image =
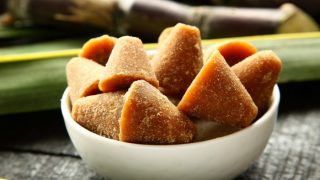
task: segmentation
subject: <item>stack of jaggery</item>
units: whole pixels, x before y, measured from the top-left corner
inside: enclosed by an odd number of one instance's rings
[[[158,49],[151,60],[147,55],[141,40],[135,37],[125,36],[117,39],[106,35],[89,40],[83,47],[78,57],[71,59],[66,68],[70,99],[72,106],[72,116],[76,122],[90,131],[108,138],[126,142],[146,144],[179,144],[192,142],[196,134],[196,125],[193,120],[198,118],[216,122],[226,125],[244,128],[250,125],[256,118],[258,113],[262,113],[268,108],[273,89],[281,69],[281,60],[271,51],[257,51],[255,47],[246,41],[230,41],[218,46],[207,56],[203,56],[200,33],[198,28],[180,23],[175,26],[167,29],[160,35]],[[170,100],[171,98],[180,100],[176,107]]]

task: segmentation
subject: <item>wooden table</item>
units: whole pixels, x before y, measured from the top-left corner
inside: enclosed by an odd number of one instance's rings
[[[49,111],[14,115],[0,116],[0,120],[1,124],[0,129],[0,177],[12,179],[104,179],[88,168],[81,159],[72,144],[67,134],[60,111],[60,110]],[[281,94],[281,101],[278,121],[271,138],[262,156],[245,172],[235,179],[320,179],[320,81],[304,83],[295,83],[285,84],[280,86]]]

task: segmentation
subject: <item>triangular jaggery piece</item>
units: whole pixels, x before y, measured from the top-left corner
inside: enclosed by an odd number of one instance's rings
[[[111,52],[115,44],[116,40],[116,38],[106,35],[104,35],[99,37],[93,38],[87,41],[83,46],[79,54],[79,57],[83,57],[94,61],[104,66],[107,62]]]
[[[142,79],[147,81],[156,87],[158,87],[158,81],[153,70],[147,55],[143,47],[141,40],[137,38],[128,36],[125,36],[118,39],[106,65],[104,72],[101,77],[99,84],[100,90],[104,92],[115,91],[120,89],[124,89],[130,87],[131,83],[134,81]]]
[[[203,64],[200,32],[197,27],[181,24],[179,23],[171,29],[163,40],[158,47],[158,51],[155,55],[151,61],[157,77],[159,81],[160,88],[163,93],[167,95],[176,96],[182,96],[194,78],[200,70]]]
[[[66,72],[67,80],[69,88],[69,92],[70,98],[72,103],[79,98],[99,93],[100,91],[98,87],[99,79],[102,73],[103,73],[104,67],[94,62],[84,58],[80,58],[78,57],[76,58],[72,58],[68,63],[66,66]]]
[[[145,81],[140,80],[133,83],[126,94],[120,122],[120,133],[119,137],[120,141],[147,144],[175,144],[191,142],[195,134],[196,130],[195,125],[182,113],[178,110],[176,106],[171,103],[166,96],[165,96],[157,89]]]
[[[123,99],[125,92],[121,91],[116,92],[112,92],[95,95],[81,98],[76,101],[75,102],[72,109],[72,116],[74,120],[87,129],[99,135],[105,136],[105,137],[118,140],[119,138],[119,119],[121,115],[121,111],[123,106]]]
[[[235,73],[238,77],[249,93],[261,113],[265,111],[269,106],[270,100],[273,90],[273,88],[277,80],[281,70],[282,66],[281,60],[277,56],[273,51],[267,50],[269,51],[262,51],[255,54],[236,64],[231,68]]]
[[[215,50],[219,50],[219,51],[224,58],[226,62],[227,62],[229,66],[233,66],[235,64],[252,55],[257,52],[257,50],[255,46],[247,41],[239,40],[230,40],[223,43],[210,47],[205,51],[204,56],[204,61],[206,62],[210,56]]]
[[[257,108],[249,94],[231,69],[225,61],[219,51],[215,51],[196,77],[188,89],[178,105],[179,110],[180,110],[188,115],[200,118],[205,118],[232,126],[243,127],[249,126],[250,124],[255,118],[257,114]]]

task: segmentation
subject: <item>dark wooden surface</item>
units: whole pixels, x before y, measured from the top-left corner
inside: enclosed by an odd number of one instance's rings
[[[0,116],[0,177],[10,179],[104,179],[88,168],[83,162],[74,148],[66,132],[61,114],[59,110],[14,115]],[[281,101],[278,121],[271,138],[262,156],[245,172],[235,179],[241,180],[244,179],[320,179],[320,81],[315,82],[286,84],[280,86],[281,94]]]

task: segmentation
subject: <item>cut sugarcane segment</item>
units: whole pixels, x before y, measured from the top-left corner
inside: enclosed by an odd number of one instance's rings
[[[258,108],[260,113],[264,112],[269,106],[270,99],[273,91],[273,88],[279,76],[282,66],[281,60],[278,57],[273,51],[268,50],[266,51],[261,51],[251,56],[240,62],[232,67],[233,72],[236,74],[251,96]]]
[[[79,57],[83,57],[94,61],[104,66],[107,62],[111,52],[115,44],[116,40],[116,38],[106,35],[101,36],[96,38],[93,38],[87,41],[83,46],[79,54]]]
[[[210,58],[210,60],[206,63],[187,90],[182,99],[178,105],[178,109],[190,116],[201,118],[204,118],[233,126],[242,127],[248,127],[257,115],[257,108],[249,94],[238,78],[228,65],[219,51],[215,51]]]
[[[100,79],[99,86],[100,90],[104,92],[117,91],[115,90],[124,89],[130,87],[131,83],[137,80],[143,79],[147,81],[157,88],[159,83],[156,77],[142,43],[140,39],[133,37],[125,36],[118,39],[112,52],[107,63],[103,73]]]
[[[178,144],[191,142],[195,134],[196,130],[195,125],[182,113],[178,110],[176,106],[171,103],[167,97],[163,95],[160,91],[145,81],[140,80],[133,83],[126,94],[120,122],[120,133],[119,137],[120,141],[147,144]]]
[[[70,98],[72,103],[76,101],[79,98],[99,93],[100,91],[98,87],[99,79],[102,73],[103,73],[104,67],[98,64],[93,61],[83,58],[77,57],[78,58],[74,58],[69,61],[66,67],[66,72],[67,80],[70,91]]]
[[[177,24],[169,33],[159,45],[157,54],[153,57],[152,62],[153,67],[160,84],[161,90],[164,94],[174,96],[182,96],[194,78],[200,70],[203,64],[202,56],[201,39],[199,29],[193,26],[186,25],[182,24]]]
[[[121,114],[121,110],[123,106],[123,99],[125,92],[119,91],[117,92],[113,92],[100,94],[81,98],[76,101],[75,102],[72,109],[72,116],[74,120],[87,129],[99,135],[105,136],[105,137],[118,140],[119,138],[119,119]]]

